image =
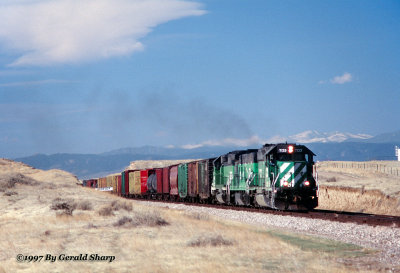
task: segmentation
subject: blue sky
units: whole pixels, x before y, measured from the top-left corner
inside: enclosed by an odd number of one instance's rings
[[[0,153],[2,157],[14,157],[42,153],[98,153],[122,147],[133,147],[145,145],[176,146],[203,144],[259,144],[276,136],[288,136],[308,130],[327,132],[337,131],[375,135],[399,129],[400,103],[400,1],[315,1],[213,0],[205,1],[143,0],[57,0],[5,0],[0,3],[0,118]]]

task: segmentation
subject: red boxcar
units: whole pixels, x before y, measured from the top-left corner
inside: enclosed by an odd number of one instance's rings
[[[157,185],[157,194],[162,194],[163,192],[163,169],[159,168],[161,169],[156,169]]]
[[[165,167],[164,169],[163,167],[163,194],[168,194],[170,193],[169,180],[169,167]]]
[[[148,174],[148,170],[142,170],[140,171],[141,181],[141,193],[142,195],[147,193],[147,184]]]
[[[95,183],[96,181],[97,180],[93,179],[88,180],[90,181],[88,185],[86,186],[91,187],[95,187]]]
[[[176,165],[170,167],[169,175],[170,185],[170,194],[171,196],[176,195],[178,195],[178,165]]]

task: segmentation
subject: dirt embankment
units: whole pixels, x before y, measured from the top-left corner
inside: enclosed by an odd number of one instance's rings
[[[359,212],[375,214],[389,215],[400,216],[400,199],[398,198],[383,194],[380,190],[366,190],[362,188],[341,187],[333,186],[327,186],[323,185],[320,187],[319,204],[318,208],[322,209],[344,211]]]
[[[319,208],[324,209],[349,211],[400,216],[400,178],[397,174],[400,167],[400,162],[388,161],[382,161],[378,162],[375,161],[371,162],[320,162],[318,165],[318,170],[320,186]]]

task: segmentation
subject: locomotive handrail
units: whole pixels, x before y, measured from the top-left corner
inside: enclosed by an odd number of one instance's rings
[[[249,175],[246,181],[246,192],[248,195],[249,191],[249,187],[251,183],[254,179],[255,175],[253,171],[252,170],[250,174],[249,172]]]
[[[314,165],[315,179],[315,180],[317,187],[317,191],[316,196],[319,197],[319,189],[318,176],[317,165]]]
[[[279,177],[279,174],[274,180],[272,189],[271,198],[271,204],[274,209],[275,207],[275,185]],[[274,177],[274,174],[273,175]]]
[[[227,194],[227,198],[230,198],[230,186],[233,179],[233,176],[232,171],[229,176],[228,182],[226,188]]]

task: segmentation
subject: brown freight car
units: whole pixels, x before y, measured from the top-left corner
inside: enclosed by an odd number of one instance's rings
[[[192,200],[193,201],[197,198],[198,194],[198,162],[196,161],[194,162],[192,162],[188,163],[188,195]]]
[[[211,197],[211,186],[213,177],[213,160],[215,159],[211,158],[213,159],[208,159],[199,161],[198,164],[198,190],[200,199],[203,200],[207,199]]]

